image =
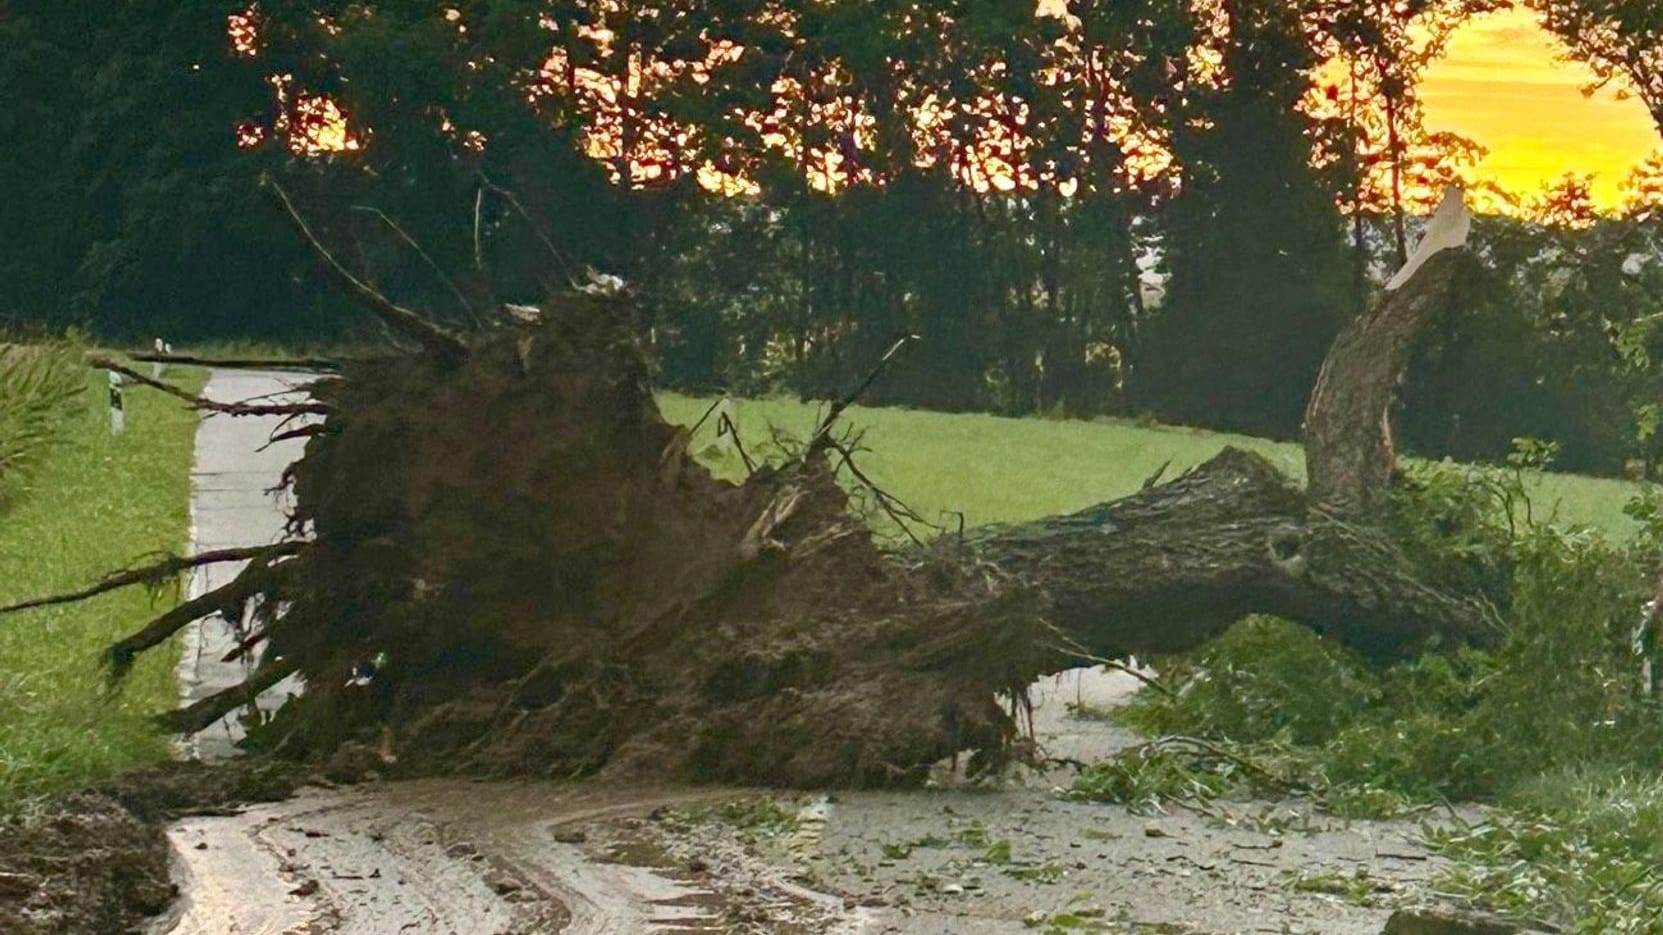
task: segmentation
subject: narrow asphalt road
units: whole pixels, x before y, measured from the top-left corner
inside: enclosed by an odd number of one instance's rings
[[[285,468],[303,453],[304,440],[268,441],[283,421],[280,416],[238,416],[209,414],[198,429],[192,477],[191,544],[193,552],[270,543],[283,538],[287,503],[275,489]],[[182,703],[189,703],[242,680],[251,661],[226,663],[220,658],[237,643],[236,629],[245,623],[214,616],[190,626],[184,637],[184,650],[178,669]],[[300,397],[294,390],[315,379],[315,375],[283,372],[218,370],[213,371],[203,394],[214,401],[233,402],[265,397],[278,402]],[[243,728],[232,716],[187,741],[186,756],[208,758],[230,755]],[[231,581],[247,563],[227,563],[199,568],[188,585],[192,598]],[[280,702],[293,685],[280,685],[262,699],[264,703]]]

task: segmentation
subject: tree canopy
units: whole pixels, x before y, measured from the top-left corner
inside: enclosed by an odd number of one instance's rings
[[[1478,153],[1472,143],[1424,128],[1415,83],[1453,27],[1505,0],[1084,0],[1035,8],[1031,0],[833,2],[693,0],[461,0],[447,7],[410,2],[129,3],[94,17],[63,4],[14,0],[0,26],[0,88],[8,102],[0,198],[14,207],[0,224],[0,316],[128,338],[332,337],[344,318],[254,182],[263,171],[281,178],[337,254],[393,298],[441,310],[463,329],[478,302],[532,300],[588,265],[630,279],[646,300],[660,380],[673,386],[819,394],[846,384],[903,332],[921,336],[875,391],[884,400],[952,409],[1141,414],[1290,437],[1322,350],[1405,255],[1415,215]],[[1496,275],[1493,331],[1545,363],[1573,340],[1579,368],[1610,378],[1533,392],[1577,394],[1599,385],[1602,413],[1638,406],[1632,351],[1656,305],[1645,251],[1655,246],[1654,181],[1636,174],[1634,211],[1623,221],[1589,217],[1567,186],[1520,210],[1548,223],[1496,222]],[[1656,14],[1601,0],[1538,0],[1545,21],[1603,75],[1630,83],[1656,109]],[[1494,352],[1476,313],[1418,371],[1419,393],[1459,381],[1451,362]],[[1484,416],[1483,454],[1520,433],[1570,438],[1573,419],[1522,419],[1524,393]],[[1621,279],[1580,293],[1523,291],[1590,250]],[[1596,448],[1567,454],[1608,471],[1645,452],[1611,428]],[[1417,433],[1437,451],[1475,428]]]

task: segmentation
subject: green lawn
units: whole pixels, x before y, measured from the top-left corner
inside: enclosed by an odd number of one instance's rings
[[[1227,444],[1257,451],[1291,474],[1303,476],[1303,455],[1298,446],[1243,436],[1172,427],[1144,427],[1114,421],[1059,421],[852,407],[844,417],[849,425],[865,431],[864,445],[872,450],[858,459],[868,476],[935,522],[947,511],[963,512],[967,525],[1024,520],[1069,511],[1135,492],[1165,461],[1172,460],[1163,477],[1169,478],[1211,457]],[[1536,476],[1533,493],[1536,510],[1564,522],[1591,525],[1621,538],[1631,534],[1635,525],[1621,510],[1636,488],[1626,482],[1551,473]],[[771,425],[802,439],[816,424],[818,407],[791,400],[769,399],[737,402],[737,421],[747,450],[767,448]],[[697,421],[712,401],[665,393],[659,400],[667,419],[685,425]],[[714,426],[707,422],[695,440],[695,451],[714,442]],[[724,474],[737,477],[740,467],[735,462],[716,465]]]
[[[197,416],[178,401],[139,387],[127,391],[127,433],[119,438],[109,435],[103,372],[89,372],[86,410],[68,421],[61,439],[23,484],[23,495],[0,515],[0,603],[79,587],[152,551],[184,549],[187,540],[190,469]],[[125,768],[158,760],[169,755],[170,738],[150,728],[146,718],[175,704],[174,652],[149,653],[141,657],[124,689],[113,697],[102,692],[99,652],[112,640],[146,622],[173,593],[151,596],[142,589],[129,589],[86,602],[0,617],[0,808],[17,798],[85,783]],[[201,390],[203,373],[174,370],[173,379],[193,392]]]

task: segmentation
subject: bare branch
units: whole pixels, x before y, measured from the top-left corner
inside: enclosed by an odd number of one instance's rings
[[[384,212],[372,206],[354,205],[351,210],[373,214],[382,220],[393,232],[399,238],[418,254],[456,299],[476,326],[483,326],[483,322],[475,309],[455,283],[413,237]]]
[[[153,620],[142,629],[112,645],[106,653],[112,668],[112,680],[118,680],[125,676],[135,658],[141,653],[160,644],[179,630],[198,620],[232,606],[240,604],[258,590],[262,582],[260,576],[244,573],[227,584],[178,605]]]
[[[911,529],[908,520],[941,532],[942,528],[924,519],[914,510],[898,498],[881,488],[857,466],[854,460],[854,452],[840,442],[832,441],[828,445],[842,456],[839,467],[847,467],[853,476],[873,494],[878,505],[917,547],[924,548],[925,544]]]
[[[1057,631],[1057,637],[1062,640],[1064,646],[1054,647],[1056,651],[1108,669],[1129,675],[1147,687],[1169,698],[1177,697],[1175,692],[1154,678],[1121,661],[1093,654],[1067,635]]]
[[[476,196],[473,214],[473,241],[475,269],[483,272],[484,266],[481,236],[482,212],[484,189],[483,185],[476,190]]]
[[[198,409],[236,416],[305,415],[329,415],[332,410],[324,404],[312,402],[277,404],[224,403],[194,395],[162,381],[147,376],[134,369],[102,356],[92,356],[87,360],[90,366],[120,374],[136,383],[157,389],[186,402]]]
[[[225,369],[252,369],[338,372],[345,365],[362,362],[354,359],[312,357],[290,358],[214,358],[185,354],[160,354],[152,352],[135,352],[123,354],[129,359],[140,362]]]
[[[277,433],[268,438],[267,442],[255,450],[258,452],[262,452],[279,443],[290,440],[315,437],[333,433],[328,424],[313,424]]]
[[[699,430],[703,425],[725,400],[725,396],[718,396],[716,400],[707,408],[703,414],[688,431],[688,435],[696,435]]]
[[[163,714],[157,719],[163,726],[183,734],[194,734],[211,726],[236,708],[252,703],[261,693],[275,685],[296,670],[296,664],[287,660],[267,657],[253,675],[243,682],[204,698],[186,707]]]
[[[267,639],[269,635],[268,629],[262,627],[238,642],[239,643],[221,657],[221,662],[226,663],[236,662],[244,657],[256,647]]]
[[[719,429],[726,432],[733,441],[735,450],[739,455],[749,475],[755,475],[757,468],[755,463],[745,450],[738,428],[727,414],[723,413],[719,418]]]
[[[301,236],[354,298],[369,309],[392,331],[413,341],[424,350],[448,362],[459,361],[467,356],[467,347],[459,338],[411,310],[398,305],[353,274],[334,257],[317,238],[284,189],[268,175],[261,175],[261,186],[272,192]]]
[[[493,183],[481,172],[479,176],[482,187],[481,191],[487,189],[503,198],[513,207],[543,244],[557,265],[563,277],[570,281],[576,274],[575,264],[555,245],[539,223],[521,203],[512,192]],[[477,202],[476,204],[476,252],[477,248]]]

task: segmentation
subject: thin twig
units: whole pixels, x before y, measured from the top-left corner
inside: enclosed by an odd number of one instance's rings
[[[488,189],[506,200],[519,214],[543,244],[560,269],[562,276],[570,282],[575,275],[575,266],[553,242],[538,222],[520,202],[512,192],[495,184],[481,172],[479,177],[483,190]]]
[[[1172,463],[1172,459],[1169,458],[1158,467],[1155,472],[1144,480],[1140,488],[1142,490],[1147,490],[1157,485],[1160,480]]]
[[[1146,686],[1169,698],[1175,698],[1176,694],[1173,690],[1155,679],[1120,661],[1095,655],[1076,642],[1060,633],[1056,634],[1063,638],[1069,645],[1055,648],[1055,650],[1110,669],[1128,674]]]
[[[235,416],[260,416],[304,414],[329,415],[332,411],[327,405],[315,402],[276,404],[225,403],[197,396],[172,385],[145,375],[138,371],[108,358],[96,356],[88,358],[88,364],[95,368],[115,372],[139,384],[154,388],[187,402],[195,408]]]
[[[893,357],[909,342],[916,339],[916,335],[906,334],[895,341],[861,383],[851,392],[833,403],[806,446],[803,457],[804,464],[830,445],[830,429],[843,412],[863,395],[881,374]]]
[[[754,475],[756,471],[756,465],[745,450],[737,427],[729,416],[725,413],[720,416],[719,431],[723,426],[733,439],[735,449],[740,456],[746,468],[748,475]]]
[[[337,260],[317,238],[284,189],[267,174],[261,174],[260,185],[272,192],[298,232],[347,290],[378,317],[390,330],[412,340],[423,349],[448,362],[455,362],[467,357],[467,346],[459,338],[413,311],[397,304],[356,276]]]
[[[270,436],[266,442],[257,448],[255,452],[263,452],[282,442],[290,440],[316,437],[322,435],[333,434],[333,429],[327,424],[313,424],[290,430],[280,432]]]
[[[240,641],[236,646],[221,657],[221,663],[232,663],[241,659],[268,637],[268,632],[264,627],[255,631]]]
[[[688,431],[689,436],[696,435],[698,431],[702,426],[724,401],[726,397],[718,397],[705,411],[699,419]]]
[[[435,275],[448,289],[467,313],[476,326],[483,327],[483,321],[473,306],[455,283],[413,237],[384,212],[372,206],[354,205],[351,210],[374,214],[378,217],[428,265]]]
[[[1131,754],[1145,750],[1155,750],[1171,746],[1181,746],[1201,751],[1231,762],[1255,774],[1270,784],[1294,792],[1311,792],[1307,785],[1284,777],[1249,758],[1225,749],[1214,743],[1195,737],[1180,735],[1168,735],[1128,748],[1121,755]]]
[[[473,213],[473,240],[475,269],[482,272],[484,268],[481,235],[482,211],[484,189],[483,185],[476,190],[476,196]]]
[[[134,585],[158,583],[186,570],[211,564],[269,558],[298,554],[308,543],[298,541],[285,541],[270,545],[213,550],[190,556],[171,556],[165,560],[148,565],[127,569],[110,574],[95,584],[76,592],[30,599],[0,608],[0,614],[7,614],[28,609],[82,601],[107,592]]]
[[[912,530],[908,523],[907,518],[940,532],[944,530],[925,520],[901,500],[881,488],[857,466],[853,452],[838,441],[832,441],[829,446],[842,456],[838,469],[846,467],[857,480],[872,492],[879,506],[917,547],[925,549],[925,544]]]

